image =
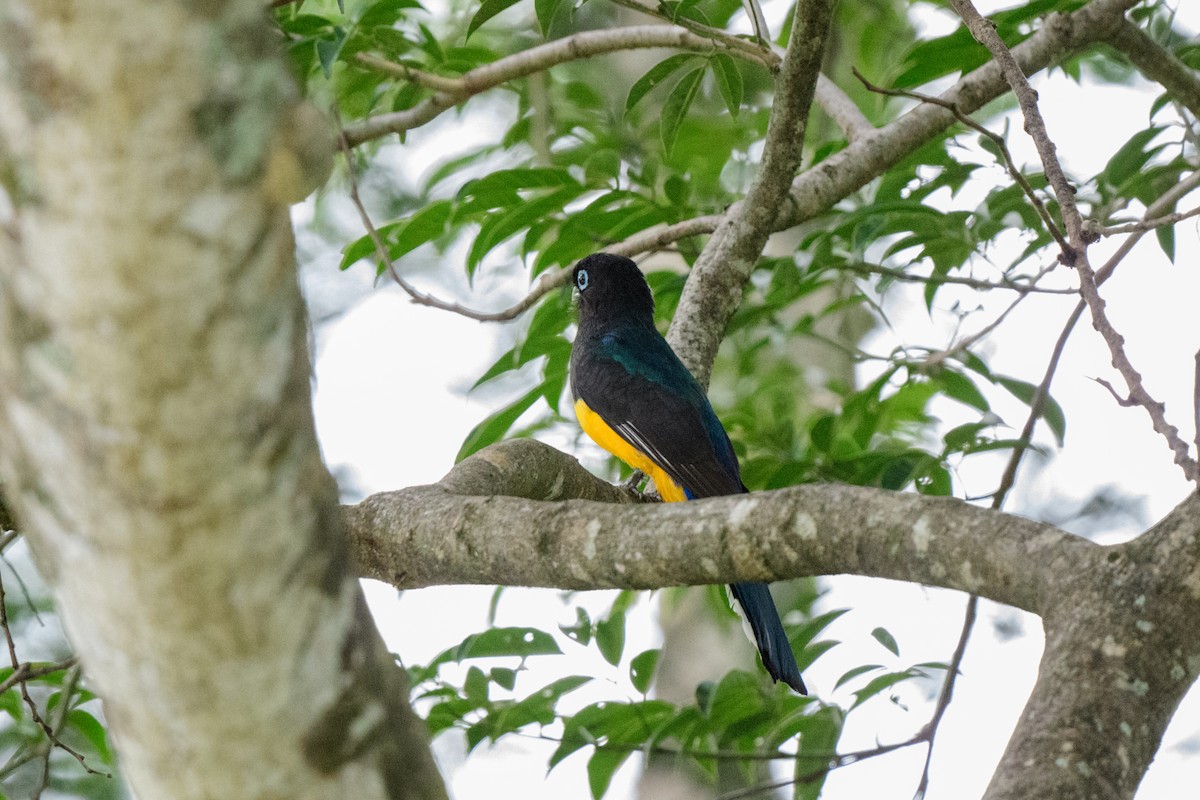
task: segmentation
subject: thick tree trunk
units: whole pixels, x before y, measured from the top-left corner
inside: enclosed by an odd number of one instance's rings
[[[127,780],[141,798],[444,798],[421,724],[407,706],[406,684],[371,625],[344,543],[333,484],[320,461],[311,421],[305,316],[296,280],[287,205],[308,191],[304,177],[327,169],[330,135],[322,124],[311,127],[317,146],[305,149],[295,91],[260,3],[89,2],[0,4],[0,213],[0,459],[5,485],[92,683],[103,697]]]

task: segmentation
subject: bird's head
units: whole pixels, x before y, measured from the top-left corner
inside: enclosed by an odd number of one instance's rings
[[[598,253],[586,257],[577,263],[573,272],[574,285],[578,294],[581,319],[596,318],[630,317],[653,323],[654,300],[651,291],[644,277],[634,262],[626,257],[603,253]]]

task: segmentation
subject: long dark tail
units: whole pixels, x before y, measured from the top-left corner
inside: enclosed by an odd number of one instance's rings
[[[743,582],[730,585],[731,594],[741,607],[741,611],[748,621],[765,668],[775,681],[782,681],[802,695],[808,694],[778,612],[766,584],[757,582]]]

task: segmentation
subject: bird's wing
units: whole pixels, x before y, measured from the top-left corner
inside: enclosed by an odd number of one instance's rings
[[[589,354],[573,363],[572,383],[576,395],[619,436],[645,455],[693,497],[720,496],[744,491],[732,445],[699,385],[663,339],[656,332],[633,330],[607,334],[595,341]]]

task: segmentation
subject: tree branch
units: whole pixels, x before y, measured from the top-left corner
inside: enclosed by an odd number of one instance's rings
[[[799,164],[805,130],[829,30],[833,0],[801,0],[797,3],[791,37],[776,83],[776,88],[761,164],[744,200],[728,209],[691,271],[667,337],[673,348],[702,385],[707,385],[713,360],[729,319],[740,303],[742,287],[752,271],[771,232],[780,204],[784,201]]]
[[[788,201],[780,204],[772,231],[784,230],[817,217],[920,148],[958,121],[947,108],[922,104],[800,174],[792,184]],[[1026,74],[1034,74],[1068,54],[1101,40],[1124,19],[1123,13],[1138,0],[1095,0],[1073,13],[1051,15],[1037,32],[1011,49],[1014,56]],[[991,61],[964,77],[938,97],[964,114],[971,114],[1009,90],[996,64]],[[722,219],[721,215],[708,215],[636,234],[608,251],[630,254],[654,250],[691,236],[713,233]]]
[[[1172,97],[1200,119],[1200,79],[1194,71],[1155,41],[1135,24],[1126,19],[1108,36],[1107,41],[1122,52],[1143,75],[1165,87]]]
[[[549,42],[503,58],[470,71],[458,78],[436,76],[367,54],[358,54],[355,59],[365,67],[436,89],[436,93],[410,109],[374,116],[347,128],[344,134],[345,141],[352,147],[391,133],[401,133],[424,125],[452,107],[475,95],[514,79],[543,71],[559,64],[623,50],[651,48],[671,48],[701,52],[723,52],[773,70],[777,60],[770,51],[747,42],[734,46],[723,40],[701,36],[679,26],[645,25],[584,32]]]
[[[1071,246],[1063,249],[1061,259],[1065,264],[1074,265],[1077,251],[1082,251],[1088,242],[1085,237],[1082,218],[1075,203],[1075,189],[1067,178],[1057,157],[1055,144],[1050,138],[1037,104],[1038,97],[1012,53],[1000,37],[993,23],[981,16],[970,0],[949,0],[974,37],[989,50],[1018,101],[1025,121],[1024,127],[1031,137],[1040,156],[1046,176],[1057,197]]]
[[[814,99],[821,108],[839,127],[850,142],[860,140],[877,129],[847,94],[834,82],[823,74],[819,74],[816,85]]]
[[[642,504],[545,500],[577,497],[619,499],[625,494],[587,473],[574,459],[534,440],[513,440],[493,446],[459,464],[442,482],[373,496],[343,511],[363,574],[403,589],[436,584],[508,584],[576,589],[641,588],[781,579],[846,573],[906,580],[972,592],[1040,614],[1058,601],[1061,574],[1085,569],[1099,552],[1098,546],[1048,525],[979,508],[956,500],[837,485],[811,485],[683,504]]]

